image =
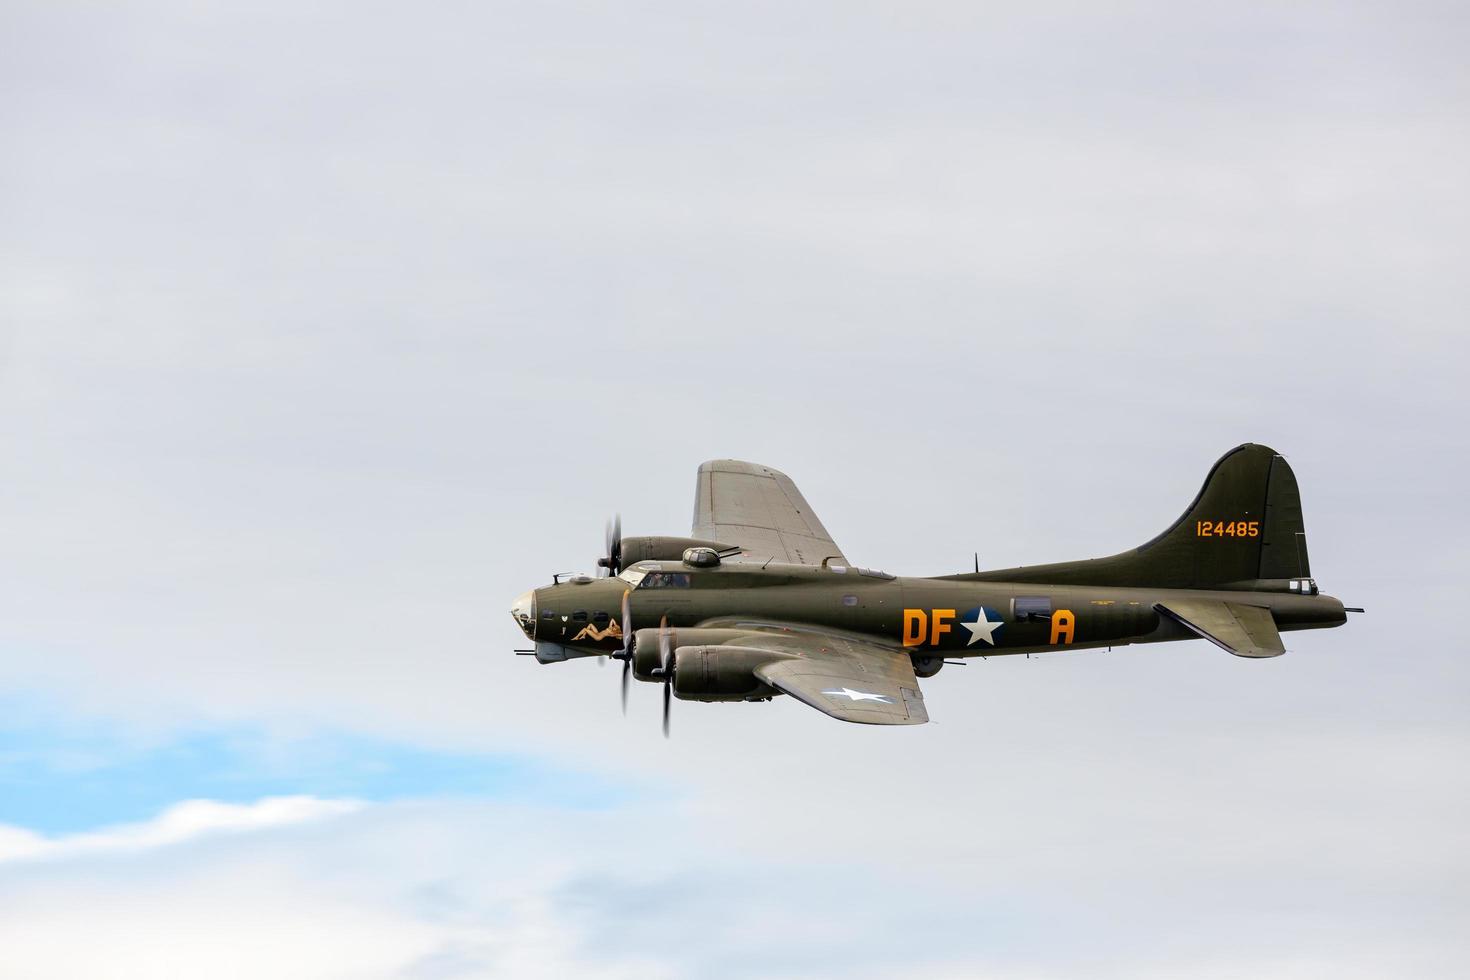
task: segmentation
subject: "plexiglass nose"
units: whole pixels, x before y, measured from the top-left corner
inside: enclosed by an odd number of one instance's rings
[[[519,626],[528,638],[534,639],[535,619],[535,596],[534,591],[528,591],[518,596],[511,609],[511,614]]]

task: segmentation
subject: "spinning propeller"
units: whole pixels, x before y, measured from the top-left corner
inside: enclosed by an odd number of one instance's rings
[[[634,639],[631,621],[630,599],[631,591],[624,591],[621,606],[621,616],[623,647],[620,653],[614,655],[615,659],[623,660],[623,667],[621,675],[621,697],[622,713],[626,716]]]
[[[622,545],[621,522],[620,514],[615,514],[614,518],[605,524],[604,556],[598,559],[599,577],[607,577],[618,574],[623,570],[622,559]]]
[[[660,618],[658,633],[659,666],[654,671],[663,678],[663,692],[662,728],[665,738],[669,737],[674,664],[671,637],[666,616]],[[627,714],[629,684],[634,654],[635,634],[631,621],[631,590],[624,591],[621,608],[623,637],[623,649],[611,656],[623,662],[620,684],[622,714]]]
[[[667,626],[667,617],[661,617],[659,629],[659,646],[660,664],[659,671],[663,678],[662,732],[665,738],[669,737],[670,723],[671,691],[674,669],[670,638]]]

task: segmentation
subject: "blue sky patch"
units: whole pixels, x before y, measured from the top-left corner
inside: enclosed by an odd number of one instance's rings
[[[505,754],[444,751],[338,732],[286,739],[246,727],[192,731],[146,742],[120,732],[37,720],[36,712],[0,710],[0,822],[53,836],[146,819],[179,800],[198,798],[243,803],[269,796],[304,794],[375,801],[435,797],[491,798],[574,809],[600,809],[626,802],[633,792],[598,775],[564,769],[530,757]]]

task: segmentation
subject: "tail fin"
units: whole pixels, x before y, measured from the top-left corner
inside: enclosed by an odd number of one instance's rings
[[[982,573],[978,578],[1009,581],[1177,588],[1210,588],[1265,579],[1307,578],[1310,574],[1300,498],[1295,476],[1284,458],[1268,447],[1247,443],[1226,453],[1212,468],[1196,498],[1177,521],[1158,536],[1136,549],[1100,559]]]

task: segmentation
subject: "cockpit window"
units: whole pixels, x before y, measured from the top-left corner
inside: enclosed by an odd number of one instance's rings
[[[857,568],[858,573],[863,576],[889,580],[894,579],[895,576],[880,570],[865,568]]]
[[[637,587],[641,589],[658,588],[689,588],[691,577],[689,573],[671,572],[651,572],[644,577]]]
[[[634,588],[638,588],[644,577],[648,574],[647,570],[635,566],[623,570],[618,576],[618,578],[627,582]]]

